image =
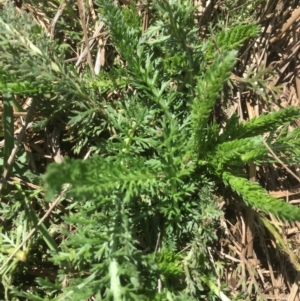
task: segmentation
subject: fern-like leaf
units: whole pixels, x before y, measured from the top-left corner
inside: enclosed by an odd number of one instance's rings
[[[223,141],[227,140],[229,138],[234,139],[250,137],[263,134],[269,131],[276,130],[278,127],[291,122],[299,118],[300,114],[300,109],[292,106],[291,106],[284,109],[271,113],[265,115],[261,115],[246,122],[238,124],[237,114],[232,116],[229,121],[230,126],[226,127],[226,128],[220,139]]]
[[[217,147],[216,152],[211,155],[209,161],[215,166],[217,170],[224,170],[224,165],[239,166],[244,162],[245,163],[249,162],[249,160],[253,160],[257,157],[261,157],[264,154],[266,154],[266,150],[263,146],[263,138],[264,137],[260,136],[253,137],[244,139],[240,139],[222,143]]]
[[[207,71],[203,79],[199,79],[197,89],[198,94],[194,100],[192,105],[193,125],[195,136],[196,149],[198,154],[202,154],[205,150],[205,133],[209,118],[216,100],[220,93],[226,80],[229,78],[230,71],[231,71],[235,63],[236,52],[233,51],[228,53],[217,58]]]
[[[237,50],[241,47],[244,42],[250,38],[257,36],[259,29],[258,25],[252,24],[247,24],[243,25],[239,25],[231,28],[226,31],[222,31],[216,34],[215,40],[217,47],[221,48],[223,52],[224,51]],[[209,40],[206,52],[206,59],[211,60],[213,57],[213,52],[215,48],[215,44]]]
[[[48,193],[48,197],[52,198],[54,194],[61,189],[61,185],[68,183],[72,185],[71,195],[79,196],[98,196],[105,192],[112,191],[115,189],[133,194],[137,193],[137,187],[145,187],[152,183],[156,177],[144,166],[144,162],[138,159],[128,160],[113,161],[100,157],[94,157],[84,161],[69,159],[60,164],[56,164],[50,165],[47,171],[46,180],[49,186]]]
[[[222,176],[224,182],[230,186],[232,190],[242,197],[246,204],[249,205],[255,209],[259,209],[260,210],[267,214],[271,213],[285,220],[290,221],[300,220],[300,208],[279,200],[270,195],[260,186],[257,183],[253,183],[244,178],[234,175],[229,172],[224,172]]]

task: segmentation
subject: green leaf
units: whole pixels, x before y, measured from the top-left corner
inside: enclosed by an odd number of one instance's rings
[[[193,124],[194,132],[195,146],[197,151],[200,156],[204,154],[206,149],[205,144],[205,136],[206,130],[210,115],[217,99],[221,92],[224,84],[228,79],[230,75],[230,72],[234,66],[237,52],[232,51],[220,56],[216,57],[214,61],[205,74],[203,78],[198,81],[197,88],[197,95],[193,102],[192,109]]]
[[[267,214],[273,214],[284,220],[289,221],[300,221],[300,208],[292,205],[280,200],[275,198],[267,193],[263,188],[256,183],[253,183],[246,179],[241,177],[236,176],[228,172],[223,172],[222,178],[225,183],[230,186],[230,188],[243,198],[246,204],[254,208],[262,211]]]

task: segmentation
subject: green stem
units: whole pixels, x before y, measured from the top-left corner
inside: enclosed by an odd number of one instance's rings
[[[52,252],[56,252],[58,251],[58,247],[55,241],[50,234],[44,223],[42,223],[39,227],[38,231],[39,230],[41,234],[43,239],[49,248]],[[26,213],[27,211],[28,216],[30,216],[31,220],[36,227],[37,223],[38,225],[39,219],[36,213],[26,201],[23,201],[23,203],[25,207]]]
[[[12,95],[7,93],[3,95],[3,115],[4,135],[5,142],[4,151],[4,167],[7,163],[7,161],[9,157],[14,146],[14,123],[13,114],[12,99]]]
[[[200,277],[203,282],[209,287],[211,291],[223,301],[231,301],[223,292],[223,291],[218,288],[212,280],[208,277],[203,275],[203,276]]]
[[[4,160],[3,165],[1,168],[1,174],[3,174],[5,167],[7,164],[8,159],[14,147],[14,128],[13,107],[12,105],[13,101],[13,97],[10,93],[6,93],[4,94],[3,95],[3,119],[4,141],[4,152],[3,156]],[[8,193],[8,185],[4,183],[3,188],[3,192],[4,194]]]

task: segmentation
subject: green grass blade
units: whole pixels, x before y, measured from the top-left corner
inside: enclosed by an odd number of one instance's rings
[[[3,97],[3,115],[4,135],[5,142],[4,153],[4,165],[6,164],[9,157],[14,146],[14,125],[12,100],[13,96],[10,94],[4,94]]]

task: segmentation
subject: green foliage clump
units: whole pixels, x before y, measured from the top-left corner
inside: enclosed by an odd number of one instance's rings
[[[80,152],[88,145],[96,154],[87,160],[66,159],[60,164],[50,165],[44,178],[47,186],[47,198],[52,200],[65,184],[69,184],[66,224],[72,225],[73,233],[67,233],[58,250],[53,250],[51,259],[59,271],[55,281],[39,279],[39,286],[47,292],[49,300],[136,300],[203,300],[228,299],[221,288],[217,287],[207,248],[217,240],[215,229],[223,213],[219,208],[214,196],[217,187],[227,185],[244,200],[245,204],[266,214],[271,213],[290,221],[300,219],[300,209],[269,196],[260,186],[247,180],[243,172],[244,163],[269,161],[263,135],[268,132],[271,146],[275,152],[289,148],[291,135],[286,132],[276,133],[277,128],[299,118],[299,109],[289,108],[242,123],[233,115],[224,126],[212,120],[211,114],[235,64],[238,51],[243,42],[257,35],[258,29],[255,24],[241,25],[219,32],[203,41],[198,38],[193,5],[187,0],[158,1],[153,7],[155,19],[144,34],[140,28],[141,22],[133,5],[123,9],[106,0],[96,1],[120,60],[93,80],[87,71],[82,78],[78,77],[75,70],[65,65],[55,49],[46,57],[47,50],[52,44],[40,44],[37,49],[19,37],[13,42],[21,52],[22,68],[18,67],[12,59],[16,56],[6,54],[12,43],[9,37],[16,32],[1,19],[2,28],[1,39],[6,42],[0,45],[2,64],[1,92],[38,95],[42,98],[39,109],[42,113],[53,108],[54,113],[46,121],[67,115],[65,122],[70,126],[71,135],[79,134],[72,141],[76,143],[75,152]],[[18,294],[33,300],[43,300],[38,291],[28,293],[20,288]],[[105,92],[117,90],[120,97],[113,102],[105,101]],[[293,143],[299,145],[299,138],[295,135]],[[62,279],[67,279],[67,285],[62,285]],[[21,85],[13,86],[20,79]]]

